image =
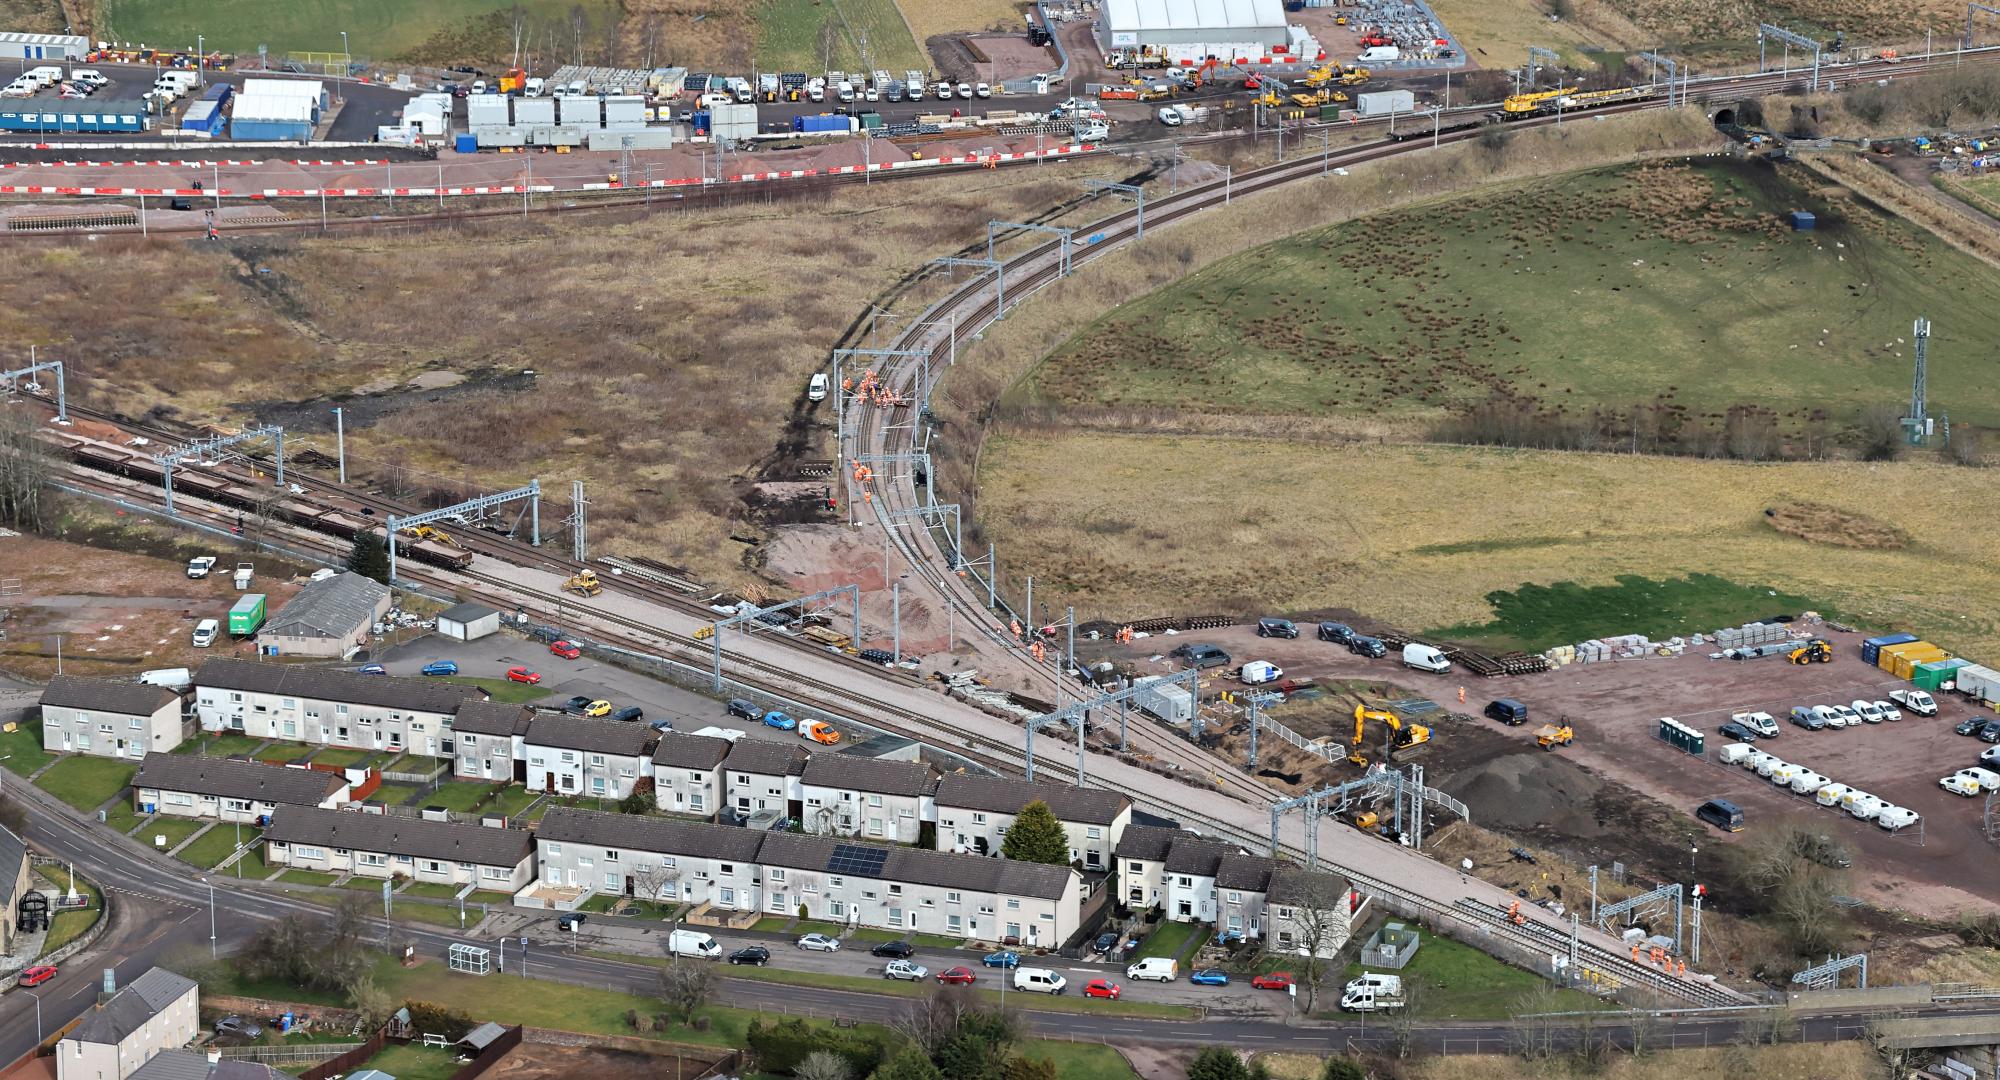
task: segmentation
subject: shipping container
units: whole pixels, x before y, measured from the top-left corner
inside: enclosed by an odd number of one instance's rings
[[[266,596],[260,593],[249,593],[239,598],[228,612],[228,631],[232,636],[245,637],[252,635],[259,629],[265,620]]]
[[[643,96],[621,95],[607,96],[603,101],[603,125],[608,128],[618,127],[633,128],[643,127],[645,123],[645,100]]]
[[[2000,672],[1982,665],[1970,664],[1952,673],[1956,691],[1989,703],[2000,702]]]
[[[461,133],[455,137],[455,150],[459,153],[476,153],[479,147],[477,135],[469,133]]]
[[[1187,688],[1180,685],[1165,683],[1158,675],[1134,682],[1133,703],[1150,715],[1171,724],[1188,724],[1195,714],[1195,699]]]
[[[1970,662],[1963,659],[1954,658],[1918,664],[1910,680],[1916,688],[1931,691],[1939,690],[1943,682],[1951,681],[1958,669],[1969,666]]]
[[[661,126],[632,130],[615,130],[609,129],[585,132],[585,141],[587,148],[593,151],[646,150],[669,149],[677,143],[677,128],[673,126]],[[643,174],[627,178],[627,182],[638,182],[646,178]]]
[[[233,86],[225,82],[216,82],[208,85],[203,95],[203,100],[212,101],[219,104],[227,101],[233,92]]]
[[[476,95],[466,99],[468,129],[475,131],[485,128],[499,128],[511,126],[510,106],[511,98],[503,95]]]
[[[180,126],[180,130],[212,137],[222,133],[225,119],[220,105],[217,101],[204,99],[191,104],[184,114]]]
[[[473,132],[480,149],[491,148],[521,147],[527,145],[527,129],[510,126],[502,127],[485,127]]]
[[[523,127],[552,126],[556,124],[556,99],[547,97],[521,97],[514,100],[513,111],[515,125]]]
[[[149,129],[150,123],[145,104],[140,102],[113,102],[91,103],[87,99],[80,101],[37,100],[0,104],[0,130],[42,132],[141,132]]]
[[[1358,94],[1355,100],[1357,114],[1363,117],[1381,117],[1395,114],[1412,112],[1415,108],[1414,94],[1407,90],[1400,90]]]
[[[1872,666],[1878,663],[1880,649],[1885,647],[1918,641],[1915,635],[1904,633],[1897,633],[1868,639],[1861,643],[1861,652],[1864,662]]]
[[[1916,664],[1930,662],[1949,658],[1949,654],[1943,650],[1934,646],[1918,650],[1914,644],[1907,647],[1910,651],[1892,653],[1893,661],[1889,670],[1896,678],[1907,681],[1913,676]]]
[[[558,104],[560,124],[568,128],[596,128],[601,126],[603,100],[594,95],[566,96],[555,100]]]
[[[1919,653],[1937,648],[1929,642],[1917,640],[1883,647],[1878,654],[1876,666],[1885,671],[1893,671],[1896,658],[1902,654]],[[1934,659],[1938,657],[1930,657],[1926,659]]]

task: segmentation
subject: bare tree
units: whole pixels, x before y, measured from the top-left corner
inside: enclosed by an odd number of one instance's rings
[[[1277,892],[1284,897],[1275,921],[1288,923],[1302,956],[1299,966],[1302,972],[1300,980],[1306,990],[1305,1011],[1309,1013],[1315,1009],[1319,990],[1328,972],[1328,959],[1346,940],[1352,925],[1347,905],[1349,887],[1345,881],[1331,874],[1300,871],[1285,871],[1284,887]]]
[[[705,961],[680,958],[673,958],[659,972],[659,996],[668,1006],[677,1011],[683,1024],[691,1023],[695,1013],[710,1000],[718,981],[715,966]]]
[[[0,414],[0,521],[15,529],[26,531],[40,531],[44,525],[42,492],[54,475],[54,460],[45,443],[37,437],[38,425],[26,410],[9,410]]]
[[[283,523],[282,508],[290,497],[290,492],[286,487],[274,486],[257,488],[249,506],[240,513],[241,533],[247,539],[254,541],[261,540]]]
[[[799,1080],[852,1080],[852,1070],[847,1060],[841,1056],[830,1051],[818,1050],[807,1054],[793,1072],[793,1076]]]
[[[1424,1019],[1430,996],[1430,987],[1422,976],[1407,974],[1402,976],[1402,1004],[1400,1008],[1388,1009],[1379,1014],[1380,1021],[1389,1035],[1390,1048],[1397,1059],[1409,1059],[1415,1048],[1414,1034],[1420,1022]]]
[[[1979,467],[1985,465],[1981,435],[1969,426],[1951,433],[1947,448],[1950,459],[1957,464],[1970,467]]]
[[[1548,1016],[1558,1008],[1554,987],[1541,985],[1515,999],[1509,1010],[1512,1017],[1509,1038],[1512,1051],[1530,1062],[1552,1059],[1555,1049],[1555,1024]]]
[[[634,887],[634,893],[642,899],[671,902],[679,899],[678,881],[680,876],[677,867],[670,867],[663,863],[657,864],[640,864],[630,876]]]
[[[1571,1026],[1570,1051],[1577,1070],[1588,1074],[1597,1073],[1603,1069],[1613,1048],[1610,1033],[1603,1026],[1600,1017],[1592,1011],[1584,1010],[1575,1017]]]
[[[1892,461],[1899,457],[1903,449],[1903,431],[1899,409],[1890,406],[1874,405],[1863,410],[1857,422],[1857,443],[1862,459],[1869,461]]]
[[[957,1034],[968,1016],[986,1008],[969,989],[958,986],[946,986],[913,1004],[911,1008],[888,1026],[928,1055],[934,1055],[943,1044]]]
[[[1798,1019],[1790,1004],[1781,1004],[1758,1013],[1746,1024],[1746,1035],[1753,1035],[1756,1041],[1776,1046],[1797,1033]]]

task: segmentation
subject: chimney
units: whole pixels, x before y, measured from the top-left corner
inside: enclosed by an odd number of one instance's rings
[[[211,1067],[218,1065],[222,1058],[221,1047],[212,1045],[206,1050],[207,1061]]]

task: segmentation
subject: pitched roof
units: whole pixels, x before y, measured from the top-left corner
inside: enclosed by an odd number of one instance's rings
[[[332,577],[308,583],[300,592],[275,612],[263,628],[262,633],[296,637],[350,638],[366,631],[389,596],[388,586],[346,570]]]
[[[139,716],[150,716],[165,706],[179,702],[179,695],[166,688],[127,680],[91,678],[59,675],[53,678],[41,696],[40,705]]]
[[[4,827],[0,827],[0,917],[4,917],[4,913],[12,911],[12,904],[17,899],[14,890],[28,857],[25,843],[16,835]]]
[[[598,812],[558,806],[547,811],[535,834],[541,842],[567,842],[664,854],[754,863],[764,832],[760,830],[671,819]]]
[[[475,687],[435,680],[364,674],[324,667],[216,658],[203,663],[194,675],[194,686],[271,694],[392,709],[454,714],[464,699],[481,695]]]
[[[1131,825],[1124,830],[1114,851],[1114,856],[1119,858],[1152,861],[1164,861],[1175,839],[1189,834],[1180,829],[1154,826]]]
[[[525,733],[534,714],[532,709],[524,705],[465,698],[459,705],[452,726],[454,732],[460,734],[507,736]]]
[[[264,834],[265,841],[332,847],[513,868],[532,854],[534,837],[528,831],[400,818],[359,812],[289,806],[280,808]]]
[[[731,743],[723,738],[668,732],[661,735],[652,757],[654,764],[671,768],[711,770],[730,754]]]
[[[1237,849],[1231,845],[1213,841],[1184,837],[1175,840],[1167,854],[1165,870],[1171,873],[1213,877],[1223,857],[1235,853]]]
[[[1220,858],[1215,875],[1217,888],[1257,892],[1265,892],[1278,864],[1270,858],[1239,854],[1229,854]]]
[[[527,744],[622,756],[644,756],[654,733],[645,724],[541,713],[530,721],[524,740]]]
[[[920,885],[1054,900],[1062,896],[1075,872],[1068,867],[896,846],[859,843],[849,840],[789,833],[765,833],[756,859],[763,866],[816,871]],[[880,870],[858,870],[853,866],[870,861],[856,855],[880,856]],[[837,861],[846,868],[833,870]]]
[[[468,1046],[477,1051],[482,1050],[506,1033],[507,1028],[495,1022],[489,1021],[480,1025],[461,1037],[455,1045]]]
[[[808,785],[901,796],[915,796],[935,792],[938,783],[935,773],[924,763],[847,757],[839,754],[812,754],[803,769],[802,782]]]
[[[317,770],[226,759],[214,759],[164,753],[147,753],[131,782],[135,789],[184,792],[289,805],[316,806],[336,793],[345,783],[338,774]]]
[[[288,1075],[271,1066],[240,1059],[227,1059],[211,1064],[203,1053],[173,1049],[159,1052],[133,1072],[129,1080],[288,1080]]]
[[[745,737],[735,741],[723,762],[724,767],[732,771],[770,775],[801,775],[808,756],[803,747],[780,741]]]
[[[954,773],[943,776],[937,787],[937,802],[940,808],[950,807],[1017,815],[1028,803],[1038,800],[1045,802],[1060,820],[1108,826],[1131,805],[1125,795],[1101,789]]]
[[[153,967],[116,993],[99,1007],[86,1014],[80,1023],[66,1038],[76,1041],[97,1044],[115,1045],[138,1030],[182,996],[196,988],[194,981],[160,967]]]
[[[1311,871],[1295,867],[1279,867],[1272,872],[1267,889],[1267,903],[1288,906],[1304,906],[1330,903],[1344,896],[1351,886],[1339,876],[1321,871]]]

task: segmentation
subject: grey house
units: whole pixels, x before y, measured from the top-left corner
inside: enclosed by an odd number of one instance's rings
[[[933,800],[939,780],[929,766],[916,762],[857,758],[835,754],[812,754],[800,777],[803,828],[811,833],[913,843],[919,839],[922,822],[935,817]]]
[[[741,911],[757,910],[758,851],[765,832],[737,827],[555,807],[550,809],[538,826],[538,876],[546,884],[646,899],[682,901]]]
[[[521,740],[521,750],[526,762],[526,784],[531,790],[619,799],[629,796],[639,779],[653,776],[650,758],[654,732],[644,724],[541,713],[534,716]]]
[[[30,859],[25,843],[16,835],[4,827],[0,827],[0,952],[11,952],[14,937],[17,931],[20,901],[30,890]]]
[[[800,781],[808,756],[803,747],[769,740],[742,738],[735,742],[722,763],[726,799],[730,808],[743,815],[769,809],[783,815],[790,814],[802,798]]]
[[[349,571],[310,583],[275,613],[256,635],[260,650],[281,655],[344,659],[368,644],[373,624],[385,616],[391,605],[390,590],[383,584]]]
[[[204,730],[240,732],[251,736],[372,750],[401,750],[429,756],[454,756],[451,723],[463,700],[481,696],[475,687],[436,681],[234,659],[207,660],[193,677],[196,713]]]
[[[172,751],[182,740],[181,697],[162,687],[125,680],[85,678],[57,675],[40,696],[44,750],[137,760],[149,753]]]
[[[140,812],[253,823],[287,805],[334,809],[348,800],[349,785],[340,773],[238,760],[201,758],[188,755],[150,754],[142,762],[132,780],[133,799]]]
[[[454,745],[453,772],[459,778],[499,783],[525,781],[525,757],[522,743],[535,712],[527,706],[468,699],[461,703],[453,720]]]
[[[1063,825],[1069,841],[1071,859],[1094,871],[1110,868],[1117,845],[1131,819],[1131,802],[1126,796],[1101,789],[963,774],[946,774],[938,783],[935,800],[937,824],[936,849],[985,854],[997,853],[1008,828],[1026,805],[1035,801],[1045,802]]]
[[[1159,906],[1164,900],[1163,879],[1167,857],[1177,837],[1193,837],[1180,829],[1135,825],[1125,829],[1114,851],[1119,900],[1126,906],[1137,910]]]
[[[460,885],[473,884],[482,889],[516,892],[531,879],[534,866],[534,834],[526,831],[300,807],[281,807],[263,836],[266,862],[321,872],[384,879],[404,877],[419,881]]]
[[[84,1014],[80,1021],[57,1043],[56,1080],[126,1080],[159,1053],[185,1046],[200,1032],[197,983],[163,968],[153,967]]]
[[[661,734],[651,757],[656,805],[663,811],[711,817],[725,805],[722,764],[733,748],[727,739],[668,732]]]

